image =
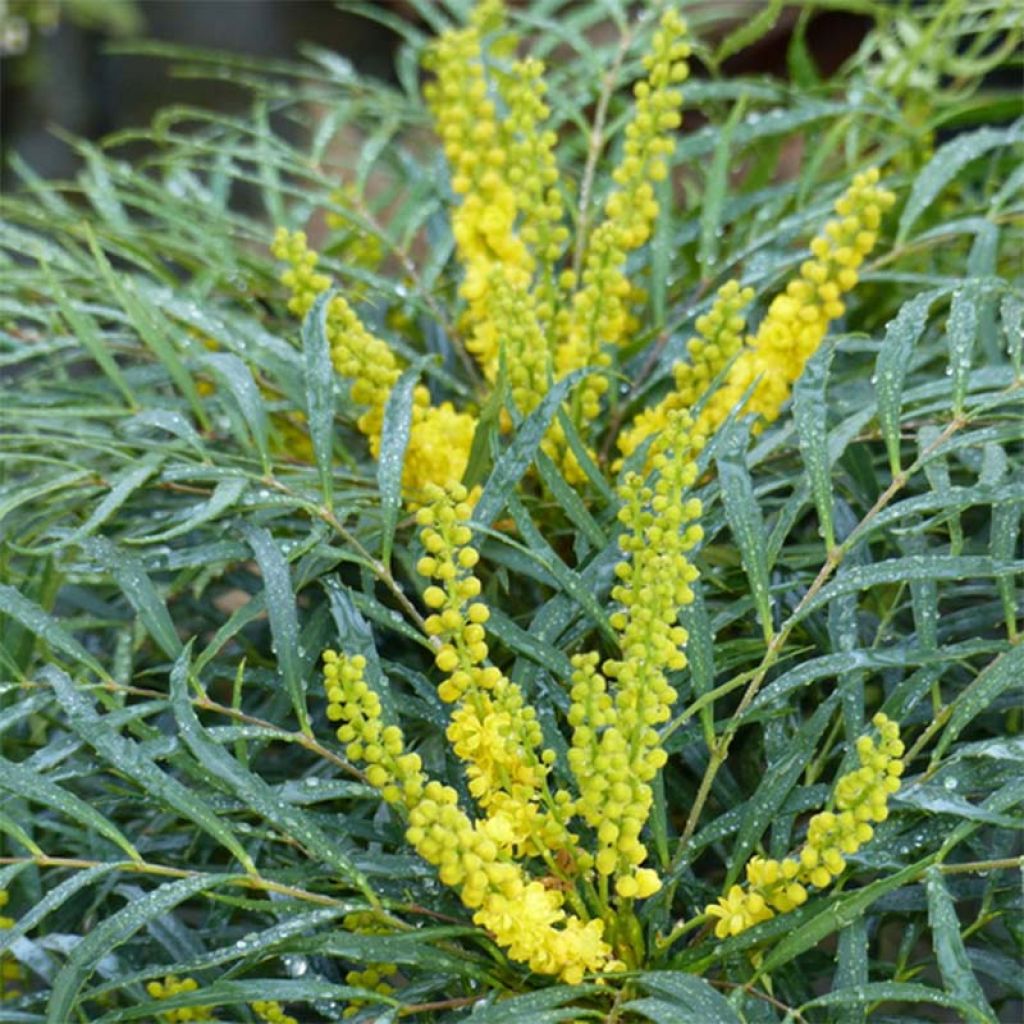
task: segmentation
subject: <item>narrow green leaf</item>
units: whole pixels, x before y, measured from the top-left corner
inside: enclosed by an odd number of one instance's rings
[[[235,400],[259,453],[264,474],[269,473],[270,467],[266,406],[250,370],[243,360],[232,353],[212,352],[202,356],[201,361],[228,390]],[[246,439],[242,438],[243,446]]]
[[[475,1009],[471,1016],[473,1024],[542,1024],[554,1024],[561,1021],[570,1021],[579,1017],[579,1010],[565,1005],[600,990],[594,985],[558,985],[546,990],[496,1001],[492,1006]]]
[[[951,705],[952,711],[949,721],[933,751],[932,764],[938,764],[945,751],[970,721],[983,712],[1005,691],[1021,684],[1024,679],[1024,644],[1017,644],[991,662],[967,687],[957,694]]]
[[[980,1024],[989,1024],[989,1020],[978,1008],[925,985],[901,982],[873,982],[847,990],[838,990],[816,998],[798,1008],[802,1014],[809,1009],[822,1007],[871,1004],[888,1001],[901,1002],[924,1002],[951,1008],[963,1015],[965,1021]]]
[[[747,95],[743,93],[733,105],[725,124],[721,126],[702,195],[700,219],[700,233],[698,247],[698,261],[703,279],[708,280],[717,272],[722,231],[721,221],[724,199],[728,188],[732,154],[731,149],[733,136],[737,125],[745,114],[747,103]]]
[[[699,579],[692,587],[694,598],[690,604],[682,606],[679,610],[679,623],[687,631],[686,656],[693,685],[693,697],[701,697],[713,688],[716,675],[714,633],[706,607],[702,586]],[[705,742],[710,749],[714,742],[714,704],[707,704],[701,708],[699,715]]]
[[[831,551],[835,545],[835,534],[833,520],[833,497],[830,462],[827,444],[826,429],[827,414],[826,393],[828,375],[835,348],[833,344],[826,344],[819,349],[808,362],[794,388],[793,398],[794,414],[798,439],[819,521],[820,531],[825,541],[826,551]]]
[[[845,896],[826,895],[819,910],[794,929],[790,930],[765,956],[759,967],[758,974],[769,974],[807,950],[816,947],[828,936],[861,917],[870,906],[888,892],[892,892],[917,879],[932,858],[928,858],[878,880]]]
[[[849,569],[821,591],[803,608],[802,617],[826,604],[839,594],[855,592],[881,584],[917,580],[959,580],[975,577],[999,577],[1024,572],[1024,561],[997,561],[983,556],[921,556],[891,559],[883,563]]]
[[[291,841],[297,842],[310,853],[338,872],[361,891],[371,903],[376,903],[376,897],[365,877],[339,847],[338,843],[329,839],[301,810],[285,801],[262,779],[249,771],[206,735],[193,709],[189,698],[187,684],[191,648],[187,647],[171,671],[171,704],[185,742],[201,765],[215,778],[230,788],[249,809],[274,825]]]
[[[301,336],[304,355],[305,389],[308,428],[318,470],[324,503],[329,508],[333,508],[333,457],[335,376],[326,329],[326,320],[333,291],[320,294],[303,323]]]
[[[77,310],[47,262],[42,261],[40,265],[46,278],[49,292],[56,302],[62,317],[79,342],[83,345],[103,372],[123,395],[128,405],[133,411],[139,409],[139,404],[131,388],[103,338],[93,318],[87,313]]]
[[[852,989],[867,983],[869,979],[868,950],[868,940],[866,922],[862,916],[839,931],[838,942],[837,967],[832,985],[833,990]],[[867,1017],[867,1005],[854,1004],[839,1007],[834,1024],[865,1024]]]
[[[993,149],[1008,145],[1020,140],[1022,132],[1019,122],[1006,128],[999,129],[984,127],[968,133],[960,134],[940,147],[929,162],[917,176],[901,217],[897,234],[897,242],[903,242],[908,237],[910,230],[924,211],[930,206],[946,185],[952,181],[964,166]]]
[[[294,1005],[316,1005],[332,1000],[339,1001],[344,1005],[353,1005],[357,1000],[362,1003],[395,1006],[400,1004],[394,998],[368,989],[343,985],[316,979],[284,979],[273,977],[247,977],[236,980],[221,978],[196,990],[178,995],[116,1009],[95,1020],[94,1024],[110,1024],[130,1020],[166,1020],[173,1013],[197,1007],[248,1006],[256,999]],[[187,1017],[172,1017],[171,1019],[198,1019]],[[377,1017],[382,1021],[392,1018]],[[313,1020],[302,1015],[303,1020]]]
[[[73,1013],[80,990],[96,968],[100,960],[129,939],[149,923],[199,893],[230,883],[235,876],[203,874],[166,883],[139,900],[134,900],[115,914],[101,921],[73,947],[67,960],[54,980],[47,1006],[46,1024],[66,1024],[78,1016]]]
[[[720,44],[714,56],[716,64],[720,64],[729,57],[761,39],[774,25],[783,9],[784,0],[770,0],[754,16],[741,22]]]
[[[242,497],[248,485],[248,481],[243,477],[229,477],[218,482],[208,500],[198,505],[192,513],[175,526],[163,531],[139,537],[124,537],[123,543],[131,545],[151,544],[168,540],[188,533],[206,523],[216,520],[225,512],[232,508]]]
[[[181,642],[166,604],[161,598],[142,563],[136,556],[102,537],[88,539],[83,548],[90,557],[96,558],[113,577],[137,613],[147,631],[169,658],[176,658],[181,649]]]
[[[265,529],[243,524],[243,533],[259,564],[264,583],[264,593],[273,642],[272,648],[277,658],[278,667],[292,702],[293,709],[302,732],[312,735],[306,703],[306,685],[304,656],[300,651],[299,628],[294,589],[288,564],[270,533]]]
[[[151,308],[141,301],[135,290],[133,278],[127,276],[123,278],[115,273],[97,240],[91,226],[86,222],[84,226],[91,251],[102,276],[124,310],[142,340],[164,366],[180,392],[188,401],[197,419],[204,429],[209,429],[209,421],[192,377],[169,341]]]
[[[648,1004],[646,1016],[660,1024],[674,1024],[681,1021],[698,1021],[719,1024],[740,1024],[740,1017],[727,1000],[705,979],[678,971],[640,973],[635,981],[671,1011],[666,1016],[663,1008],[658,1006],[653,1014],[648,1000],[644,1000],[627,1003],[627,1009],[643,1011],[644,1003]]]
[[[1017,296],[1011,293],[1004,296],[1000,304],[1000,317],[1007,341],[1007,348],[1016,377],[1021,377],[1022,361],[1022,353],[1024,353],[1024,302]]]
[[[65,674],[52,666],[47,666],[40,674],[53,688],[65,710],[70,727],[105,760],[134,784],[144,789],[150,799],[162,801],[215,838],[238,859],[247,872],[256,873],[256,868],[248,853],[220,817],[205,803],[181,783],[161,770],[144,754],[139,746],[116,733],[108,722],[97,714],[93,705]]]
[[[496,440],[499,434],[501,419],[504,408],[504,389],[496,384],[481,409],[471,445],[463,482],[468,489],[474,488],[484,480],[491,468],[492,451],[496,446]]]
[[[954,292],[947,327],[953,387],[953,413],[957,416],[962,415],[970,374],[974,348],[979,326],[979,304],[981,300],[981,290],[975,281],[968,280],[963,287]]]
[[[911,360],[914,347],[926,328],[930,306],[942,292],[936,291],[921,292],[901,307],[896,317],[887,324],[885,337],[878,354],[873,382],[876,390],[879,423],[887,448],[892,476],[897,476],[901,472],[900,453],[900,434],[901,410],[904,384]]]
[[[103,666],[74,639],[59,622],[36,604],[9,585],[0,584],[0,612],[12,618],[45,642],[87,668],[100,678],[109,681],[111,677]]]
[[[78,892],[118,869],[120,865],[116,863],[107,863],[80,870],[43,895],[42,899],[35,903],[25,912],[19,915],[8,929],[0,930],[0,953],[7,949],[22,935],[26,935]]]
[[[75,795],[52,781],[38,771],[0,757],[0,788],[21,796],[69,818],[105,837],[127,853],[130,858],[137,861],[142,859],[136,848],[117,827],[87,803]]]
[[[992,509],[990,533],[990,554],[993,559],[1002,561],[1011,558],[1017,546],[1024,517],[1024,501],[995,505]],[[1006,576],[997,579],[997,587],[1003,607],[1008,638],[1015,643],[1018,636],[1017,620],[1019,613],[1017,587],[1014,577]]]
[[[563,512],[595,548],[602,549],[608,541],[603,530],[594,519],[577,491],[568,484],[557,466],[543,451],[536,452],[536,465],[545,484],[550,490]]]
[[[417,360],[405,370],[390,392],[385,408],[382,428],[380,450],[377,463],[377,476],[382,518],[381,561],[389,566],[397,519],[402,497],[402,479],[412,420],[413,396],[425,363],[432,358],[428,356]]]
[[[765,639],[770,642],[773,631],[766,548],[765,526],[754,492],[746,460],[745,431],[733,429],[720,449],[716,459],[726,519],[738,548]]]
[[[507,497],[531,464],[552,420],[569,392],[588,371],[578,371],[563,378],[554,384],[540,404],[524,421],[496,463],[487,481],[482,494],[474,510],[474,522],[488,527],[503,508]]]
[[[152,453],[142,458],[139,463],[130,465],[111,479],[109,492],[96,507],[85,522],[67,540],[60,543],[69,545],[76,544],[93,533],[109,519],[159,468],[165,459],[159,453]]]

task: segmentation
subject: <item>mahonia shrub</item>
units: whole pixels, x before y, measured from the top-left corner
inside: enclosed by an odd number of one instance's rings
[[[0,1019],[55,1021],[676,1021],[715,1022],[1013,1020],[1020,1016],[1021,590],[1024,137],[1018,93],[1004,86],[1024,30],[1007,4],[869,5],[865,39],[830,80],[812,56],[810,7],[790,27],[787,82],[722,68],[773,30],[777,5],[737,24],[723,5],[644,4],[412,0],[407,21],[385,4],[366,9],[401,35],[394,86],[372,81],[319,48],[293,63],[143,46],[195,74],[253,91],[250,116],[171,107],[149,128],[77,146],[84,167],[74,182],[44,182],[15,157],[22,190],[2,200],[0,334],[4,396],[0,465],[0,936]]]

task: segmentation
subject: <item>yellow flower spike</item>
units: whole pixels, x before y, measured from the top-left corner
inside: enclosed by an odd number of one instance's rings
[[[425,55],[425,65],[437,76],[423,91],[451,169],[453,190],[463,198],[452,216],[452,230],[465,275],[460,295],[469,303],[464,321],[471,335],[466,346],[475,355],[491,381],[497,374],[501,326],[492,313],[489,283],[493,269],[501,266],[513,286],[528,287],[535,261],[515,227],[519,211],[517,191],[509,181],[510,156],[506,131],[500,126],[495,102],[490,98],[484,68],[484,33],[500,26],[502,6],[493,2],[477,8],[468,27],[443,33]],[[537,115],[535,102],[519,118]]]
[[[343,722],[338,734],[349,758],[367,764],[366,776],[388,801],[402,804],[408,818],[407,840],[426,861],[438,869],[442,882],[457,889],[465,905],[474,910],[473,921],[488,931],[513,959],[526,963],[534,972],[555,975],[572,984],[580,981],[585,973],[601,971],[610,960],[611,949],[603,940],[603,921],[585,921],[563,910],[564,894],[528,877],[521,865],[512,860],[500,839],[508,823],[502,819],[473,822],[459,806],[455,790],[425,776],[417,754],[406,752],[400,728],[382,726],[379,702],[364,680],[365,660],[358,656],[350,658],[329,651],[324,654],[325,685],[328,697],[328,718]],[[454,507],[437,503],[419,510],[421,525],[431,522],[461,530]],[[373,768],[380,769],[375,778],[370,775]]]
[[[835,203],[836,216],[811,243],[812,258],[802,263],[799,276],[789,282],[784,292],[774,298],[755,335],[731,367],[725,382],[711,397],[698,421],[698,432],[709,437],[723,423],[752,385],[752,392],[742,413],[754,413],[769,423],[776,419],[803,367],[824,340],[831,322],[845,312],[841,297],[858,283],[857,269],[875,245],[882,215],[895,202],[895,195],[880,186],[878,169],[872,168],[855,176],[851,185]]]
[[[754,856],[746,866],[747,888],[735,884],[715,903],[706,907],[706,913],[717,919],[715,929],[716,937],[727,938],[779,913],[787,913],[807,901],[807,884],[823,890],[842,873],[846,865],[843,855],[856,853],[874,834],[867,820],[882,821],[887,816],[887,798],[898,789],[904,749],[896,723],[880,712],[872,720],[882,737],[878,743],[869,736],[861,736],[855,744],[860,767],[840,777],[834,788],[833,799],[838,813],[828,810],[816,814],[809,820],[806,841],[796,858],[787,858],[781,862]]]
[[[327,308],[326,333],[333,364],[338,374],[350,381],[352,400],[365,410],[357,418],[357,428],[368,438],[371,455],[379,459],[384,412],[391,390],[401,373],[399,362],[390,346],[367,330],[350,304],[343,297],[335,295]],[[415,390],[411,424],[402,481],[404,493],[412,502],[428,483],[456,481],[464,475],[477,422],[471,414],[456,411],[450,402],[432,407],[428,390],[422,385]],[[319,293],[329,287],[330,279],[314,272],[318,257],[308,247],[304,233],[280,228],[271,249],[275,256],[290,263],[292,268],[281,276],[293,293],[288,307],[299,316],[306,316]]]
[[[485,665],[489,654],[484,625],[490,614],[486,604],[477,599],[482,587],[472,570],[478,559],[468,522],[471,513],[466,490],[461,484],[426,490],[431,503],[417,513],[424,548],[430,553],[416,567],[435,582],[424,591],[424,602],[435,612],[427,619],[427,630],[439,640],[434,662],[447,677],[437,689],[442,700],[456,705],[446,734],[454,751],[465,764],[471,794],[488,816],[502,818],[510,847],[532,851],[573,849],[576,840],[564,826],[572,807],[558,802],[548,793],[547,782],[553,754],[542,749],[542,733],[534,710],[525,703],[521,690],[495,667]]]
[[[498,77],[498,90],[507,111],[502,123],[508,154],[505,176],[515,195],[516,206],[521,215],[519,234],[536,262],[537,278],[535,289],[538,320],[546,327],[553,323],[562,294],[556,264],[569,238],[569,230],[562,224],[565,212],[554,149],[557,142],[556,132],[542,128],[551,111],[544,101],[546,86],[543,80],[544,64],[539,60],[533,58],[514,63],[509,75]]]
[[[8,953],[0,953],[0,1001],[17,998],[24,994],[27,977],[20,963]],[[0,915],[0,930],[6,930],[12,928],[15,922],[11,917]],[[9,902],[9,895],[6,890],[0,889],[0,909],[4,908]]]
[[[503,349],[510,394],[516,409],[521,416],[527,415],[535,409],[549,389],[552,373],[552,359],[547,337],[543,329],[534,296],[526,287],[514,284],[502,268],[495,268],[489,281],[492,297],[492,306],[495,322],[501,324]]]
[[[320,256],[314,251],[309,249],[305,232],[299,231],[289,232],[285,227],[278,227],[270,251],[278,259],[289,264],[289,268],[281,274],[280,280],[292,293],[288,303],[289,310],[300,318],[305,316],[312,307],[318,295],[330,286],[330,278],[315,271]]]
[[[170,974],[161,981],[152,981],[146,984],[147,993],[155,1000],[169,999],[175,996],[199,990],[199,983],[192,977],[180,978]],[[160,1020],[169,1024],[184,1024],[195,1021],[211,1021],[215,1019],[211,1007],[197,1006],[164,1011],[158,1014]]]
[[[618,436],[617,444],[624,458],[632,454],[647,438],[664,430],[669,412],[677,409],[691,411],[708,390],[714,380],[735,356],[742,346],[745,323],[745,309],[754,298],[753,288],[741,288],[737,281],[731,279],[720,288],[709,311],[698,317],[695,324],[696,334],[687,341],[688,362],[678,361],[673,368],[675,387],[660,403],[641,412],[629,427]]]
[[[690,586],[698,574],[685,555],[702,536],[694,521],[700,514],[700,502],[684,498],[696,477],[696,447],[690,435],[691,422],[685,413],[672,411],[653,460],[657,476],[650,486],[637,474],[630,474],[620,487],[623,561],[615,567],[619,581],[611,595],[622,607],[610,620],[619,637],[622,659],[606,661],[598,673],[594,654],[575,657],[570,722],[575,726],[569,760],[580,790],[579,812],[596,832],[599,844],[595,862],[599,874],[616,876],[616,891],[624,898],[650,894],[657,889],[657,877],[647,869],[637,872],[647,855],[639,836],[648,818],[653,798],[650,784],[666,759],[655,728],[668,719],[676,694],[665,673],[684,668],[685,630],[677,624],[678,607],[694,599]],[[605,677],[616,684],[614,698],[608,697]]]
[[[653,185],[667,176],[666,158],[674,150],[674,134],[681,121],[682,96],[676,86],[687,78],[689,48],[683,39],[687,26],[676,10],[668,7],[653,38],[651,50],[643,59],[648,76],[634,87],[635,105],[631,122],[626,126],[623,159],[612,175],[617,187],[605,201],[605,220],[595,229],[589,241],[579,289],[574,294],[564,336],[556,353],[556,373],[560,377],[583,367],[607,367],[612,360],[603,347],[622,343],[628,338],[629,302],[633,289],[623,270],[627,254],[646,243],[658,211]],[[578,391],[573,412],[581,425],[596,418],[608,383],[606,374],[596,373],[587,378]]]

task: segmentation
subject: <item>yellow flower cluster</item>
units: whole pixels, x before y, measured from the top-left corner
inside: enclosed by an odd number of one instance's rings
[[[620,434],[617,443],[623,457],[628,457],[649,437],[664,431],[669,413],[674,410],[692,411],[698,402],[707,392],[716,378],[730,362],[741,348],[746,320],[744,312],[754,297],[753,288],[741,288],[737,281],[731,279],[720,288],[710,309],[695,320],[696,335],[687,341],[688,362],[678,361],[673,368],[675,387],[660,403],[639,413],[629,428]]]
[[[853,289],[858,281],[857,269],[875,246],[882,215],[895,202],[895,195],[879,186],[879,170],[872,168],[855,176],[849,189],[835,203],[836,216],[811,243],[811,257],[801,265],[799,277],[790,281],[784,292],[774,298],[753,339],[731,366],[725,382],[711,397],[698,421],[698,431],[709,437],[733,411],[749,389],[753,389],[742,412],[757,414],[767,422],[774,421],[805,365],[826,336],[830,322],[844,313],[843,295]]]
[[[371,334],[345,299],[334,295],[327,310],[326,333],[334,366],[340,375],[352,381],[352,400],[358,404],[368,406],[368,411],[361,415],[357,424],[361,432],[378,444],[384,408],[391,390],[401,373],[396,357],[387,343]],[[301,317],[307,315],[318,294],[330,287],[330,278],[315,271],[318,260],[317,252],[309,249],[305,233],[279,228],[272,246],[273,254],[290,265],[282,274],[280,279],[292,292],[289,309]]]
[[[160,1000],[199,990],[199,983],[192,977],[180,979],[173,975],[168,975],[161,981],[155,980],[148,983],[146,987],[148,993],[152,998]],[[200,1006],[175,1009],[160,1013],[159,1018],[169,1024],[186,1024],[193,1021],[214,1021],[211,1008]]]
[[[251,1004],[251,1008],[258,1017],[270,1024],[298,1024],[297,1019],[286,1013],[277,1001],[256,1000]]]
[[[0,954],[0,1001],[17,998],[23,994],[23,989],[26,979],[25,974],[19,962],[6,953]],[[0,930],[6,930],[14,927],[14,920],[8,916],[0,915]],[[0,909],[4,908],[10,899],[7,890],[0,889]]]
[[[523,177],[523,157],[510,161],[508,130],[501,127],[495,102],[489,95],[484,66],[484,35],[491,22],[500,18],[501,4],[481,4],[468,27],[443,33],[425,56],[425,65],[437,78],[425,86],[424,94],[452,172],[452,189],[463,198],[452,216],[452,231],[465,273],[461,294],[468,304],[465,320],[471,334],[467,347],[475,354],[489,379],[496,378],[500,345],[499,326],[491,313],[490,284],[493,271],[500,271],[514,288],[527,289],[533,273],[534,259],[516,229],[519,207],[517,191],[509,181],[509,172],[514,169]],[[520,121],[537,117],[537,105],[524,102],[528,89],[518,89]]]
[[[386,979],[397,973],[398,965],[391,963],[371,964],[360,970],[352,970],[346,973],[345,979],[346,984],[376,992],[383,995],[390,995],[395,989]],[[377,935],[389,933],[390,929],[371,912],[358,911],[346,915],[343,920],[344,927],[349,931],[361,934]],[[354,1016],[367,1002],[362,1000],[354,1000],[343,1010],[343,1017]]]
[[[621,660],[606,660],[599,673],[595,654],[575,657],[570,722],[574,727],[569,760],[580,789],[579,812],[597,832],[599,847],[595,863],[600,874],[617,876],[616,891],[624,898],[649,896],[661,886],[651,869],[638,869],[648,854],[639,837],[649,815],[652,799],[651,781],[667,759],[655,727],[667,720],[677,695],[665,674],[685,667],[686,630],[677,624],[678,609],[694,599],[690,586],[698,573],[685,556],[702,538],[701,528],[693,522],[701,513],[700,501],[684,497],[696,478],[695,447],[689,417],[682,411],[671,411],[652,462],[656,476],[651,487],[636,472],[628,475],[620,488],[622,533],[619,544],[626,557],[615,567],[619,581],[611,595],[623,607],[610,618],[620,638]],[[614,697],[609,695],[606,679],[616,683]]]
[[[503,836],[503,846],[540,853],[573,847],[574,839],[564,826],[571,809],[568,793],[549,794],[547,783],[549,768],[555,757],[553,751],[541,749],[542,734],[534,709],[527,705],[519,688],[496,667],[485,664],[489,654],[485,628],[491,612],[480,599],[481,583],[472,571],[480,557],[472,544],[472,533],[467,523],[472,512],[463,485],[452,485],[447,490],[435,487],[427,490],[431,502],[416,513],[426,554],[418,561],[417,572],[434,581],[424,592],[424,601],[433,612],[425,621],[426,632],[437,640],[435,663],[447,677],[437,690],[441,699],[455,706],[446,735],[454,751],[465,764],[470,791],[492,825],[492,834]]]
[[[510,75],[499,79],[499,92],[507,111],[503,124],[509,157],[506,177],[516,197],[516,204],[522,216],[519,234],[537,264],[537,280],[535,286],[538,319],[545,325],[553,324],[561,295],[556,265],[569,238],[569,230],[563,225],[564,203],[558,185],[559,175],[554,153],[557,137],[555,132],[541,127],[551,114],[545,100],[544,63],[532,57],[514,64]],[[500,311],[495,310],[496,319],[501,324]]]
[[[746,866],[747,887],[735,885],[714,904],[708,906],[705,911],[717,920],[715,932],[720,939],[733,936],[780,913],[787,913],[807,901],[806,885],[824,889],[846,868],[845,856],[855,853],[873,837],[872,823],[884,822],[888,815],[888,798],[899,790],[904,746],[900,739],[898,724],[879,712],[872,720],[880,735],[878,743],[870,736],[859,737],[856,747],[860,767],[839,778],[833,796],[835,810],[822,811],[810,818],[806,841],[797,855],[780,861],[754,856]]]
[[[401,372],[397,358],[388,344],[368,331],[347,301],[337,294],[331,299],[326,315],[326,334],[333,364],[340,375],[351,381],[351,399],[366,410],[357,419],[357,427],[367,437],[372,455],[379,458],[384,411],[390,393]],[[429,482],[459,481],[465,471],[476,426],[476,417],[456,410],[449,401],[432,407],[428,389],[421,385],[415,389],[410,432],[403,473],[403,490],[412,500]],[[292,292],[288,307],[299,316],[306,316],[318,294],[330,287],[330,278],[316,272],[318,255],[309,248],[304,232],[279,228],[271,250],[275,256],[289,264],[280,279]]]
[[[611,949],[602,939],[603,921],[586,921],[563,910],[564,894],[528,877],[522,866],[510,858],[500,821],[472,821],[459,806],[455,790],[425,776],[419,755],[406,751],[401,728],[381,724],[379,700],[364,680],[365,658],[346,658],[328,650],[324,655],[329,719],[343,722],[337,733],[350,759],[365,762],[367,779],[390,803],[400,803],[408,816],[407,840],[426,861],[437,868],[442,882],[457,889],[465,905],[474,910],[474,921],[489,931],[512,958],[526,963],[537,973],[554,974],[571,983],[578,983],[586,972],[600,971],[609,962]]]
[[[625,131],[624,158],[612,175],[617,187],[605,202],[605,220],[595,229],[589,241],[580,288],[574,293],[566,333],[554,357],[559,377],[582,367],[609,367],[612,358],[602,347],[625,341],[632,287],[623,270],[627,254],[646,243],[658,211],[653,185],[668,174],[666,158],[674,149],[674,134],[681,122],[682,95],[675,86],[687,79],[689,47],[683,39],[687,25],[672,6],[665,11],[644,61],[648,77],[635,86],[636,109]],[[576,422],[584,423],[596,418],[609,381],[604,374],[591,374],[579,389],[574,408]]]

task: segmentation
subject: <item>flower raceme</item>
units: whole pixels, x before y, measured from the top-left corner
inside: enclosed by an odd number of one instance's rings
[[[856,175],[851,185],[834,204],[836,217],[827,222],[822,233],[811,242],[811,258],[801,264],[799,276],[788,283],[784,292],[774,298],[754,337],[733,362],[723,385],[713,393],[698,420],[698,432],[710,437],[739,405],[749,388],[753,390],[740,412],[755,414],[765,422],[774,422],[808,360],[823,342],[830,324],[846,311],[841,298],[858,284],[858,268],[876,245],[882,216],[895,202],[895,195],[879,185],[880,175],[876,167]]]
[[[474,921],[488,930],[512,958],[529,964],[532,970],[571,981],[643,957],[629,932],[632,899],[649,897],[661,887],[656,872],[643,866],[647,853],[641,835],[652,806],[651,782],[666,760],[656,728],[667,720],[676,695],[666,675],[685,666],[686,633],[677,622],[678,607],[693,598],[689,586],[697,576],[685,553],[699,541],[699,503],[685,495],[697,475],[687,414],[673,411],[659,443],[650,484],[633,473],[622,484],[622,553],[612,597],[620,609],[610,618],[622,655],[601,664],[595,651],[575,657],[569,722],[573,730],[569,764],[578,795],[553,785],[554,751],[545,748],[537,715],[518,686],[491,662],[486,627],[492,614],[482,594],[465,487],[428,488],[428,501],[416,513],[424,551],[416,570],[429,581],[422,598],[430,612],[424,623],[441,677],[437,695],[452,708],[446,737],[464,768],[476,813],[461,808],[456,791],[426,776],[419,755],[408,750],[400,725],[384,721],[381,700],[366,678],[366,658],[327,651],[323,658],[328,715],[350,760],[363,764],[367,781],[407,819],[406,839],[473,912]],[[593,854],[571,825],[579,818],[597,843]],[[538,861],[557,885],[549,887],[531,873]]]
[[[833,793],[833,810],[825,810],[813,816],[808,823],[806,842],[796,855],[780,861],[754,856],[746,866],[746,886],[734,885],[714,904],[708,906],[705,911],[716,920],[715,933],[720,938],[737,935],[751,927],[803,904],[808,899],[807,886],[825,890],[846,867],[845,857],[855,853],[874,836],[872,824],[884,821],[888,815],[888,798],[899,790],[904,746],[900,739],[898,725],[879,712],[872,720],[880,735],[878,743],[870,736],[861,736],[855,745],[860,767],[839,778]]]
[[[369,332],[353,309],[341,295],[334,295],[327,306],[325,331],[334,367],[340,376],[351,382],[351,401],[364,410],[356,420],[358,429],[367,437],[372,456],[379,457],[385,406],[402,370],[389,344]],[[457,411],[450,402],[432,406],[428,389],[421,385],[414,390],[411,425],[403,473],[403,491],[413,501],[429,482],[459,480],[465,471],[476,426],[475,416]],[[289,308],[301,318],[309,313],[318,294],[330,288],[330,278],[317,272],[318,255],[310,249],[303,231],[278,230],[272,249],[275,255],[288,264],[280,279],[290,290]]]

